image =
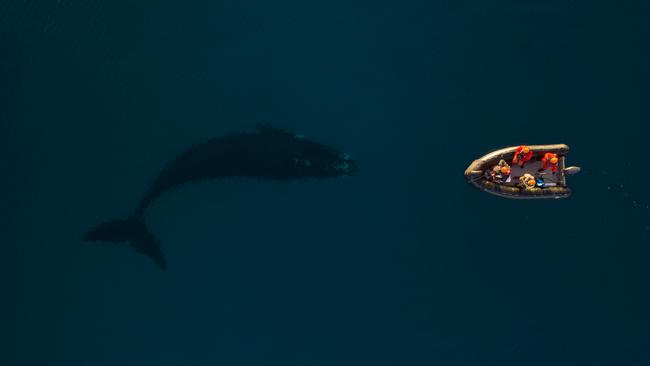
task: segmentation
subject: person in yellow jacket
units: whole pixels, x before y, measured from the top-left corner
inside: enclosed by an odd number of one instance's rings
[[[518,187],[524,190],[529,190],[535,188],[537,183],[535,177],[532,175],[527,173],[525,174],[519,178],[519,182]]]

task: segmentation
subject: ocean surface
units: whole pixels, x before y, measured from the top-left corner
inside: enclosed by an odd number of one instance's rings
[[[650,1],[479,1],[338,1],[213,1],[1,0],[0,5],[0,276],[1,288],[0,365],[158,365],[607,365],[650,366],[650,174],[647,162],[650,113]],[[253,130],[258,122],[270,123],[342,149],[360,162],[359,175],[345,178],[288,183],[235,179],[184,186],[157,200],[147,212],[147,223],[160,239],[170,267],[166,273],[125,245],[83,243],[80,236],[101,221],[128,216],[163,165],[192,144],[220,135]],[[506,200],[480,192],[466,183],[462,173],[471,161],[495,149],[520,144],[570,144],[569,164],[583,167],[569,182],[574,195],[564,200],[524,201]]]

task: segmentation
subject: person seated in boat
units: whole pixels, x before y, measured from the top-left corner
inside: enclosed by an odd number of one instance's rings
[[[529,190],[534,188],[537,186],[537,182],[536,178],[532,175],[528,173],[525,174],[519,178],[519,182],[518,187],[524,190]]]
[[[533,156],[533,151],[529,147],[525,145],[522,145],[516,148],[512,163],[513,165],[516,164],[520,166],[522,168],[524,167],[525,163],[531,160]]]
[[[548,152],[541,157],[542,164],[541,168],[538,170],[541,172],[546,170],[550,167],[553,174],[555,174],[557,170],[559,161],[557,154]]]
[[[497,183],[503,183],[507,180],[511,173],[511,169],[505,160],[501,159],[498,164],[495,165],[489,172],[489,179]]]

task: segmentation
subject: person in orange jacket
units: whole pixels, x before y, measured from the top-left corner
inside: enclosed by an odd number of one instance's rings
[[[549,168],[550,166],[552,173],[556,174],[557,169],[559,160],[557,154],[552,153],[548,152],[543,155],[541,160],[542,162],[542,166],[539,170],[540,172],[545,170]]]
[[[517,164],[522,168],[523,168],[524,164],[532,159],[533,155],[533,152],[528,146],[524,145],[520,145],[516,150],[512,161],[512,165]]]

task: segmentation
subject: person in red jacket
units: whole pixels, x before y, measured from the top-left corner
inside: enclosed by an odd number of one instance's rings
[[[516,150],[512,161],[512,165],[517,164],[522,168],[523,168],[524,164],[532,159],[533,155],[533,152],[528,146],[524,145],[520,145]]]
[[[542,162],[542,166],[539,170],[540,172],[545,170],[549,168],[550,166],[552,173],[556,174],[557,169],[559,160],[557,154],[552,153],[548,152],[543,155],[543,156],[541,160]]]

